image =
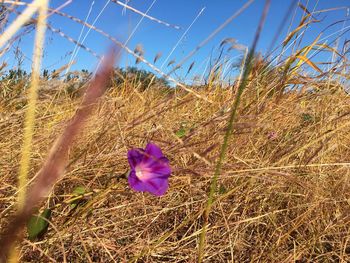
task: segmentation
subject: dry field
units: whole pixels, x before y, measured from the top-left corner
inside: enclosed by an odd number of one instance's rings
[[[236,88],[230,89],[214,88],[202,89],[197,92],[209,102],[181,91],[175,92],[154,88],[141,92],[128,85],[111,87],[100,103],[92,118],[70,154],[70,161],[63,178],[57,183],[42,207],[52,209],[49,230],[41,239],[31,242],[26,239],[22,242],[21,253],[23,261],[63,261],[64,257],[70,262],[121,261],[137,258],[147,262],[192,262],[196,260],[199,234],[210,181],[219,152]],[[324,90],[315,92],[288,91],[281,95],[264,96],[265,87],[261,87],[260,96],[256,91],[260,84],[253,79],[243,94],[240,108],[219,179],[218,188],[208,225],[205,258],[208,262],[223,262],[232,260],[238,262],[256,261],[269,262],[345,262],[350,260],[349,227],[349,146],[350,112],[349,99],[345,92]],[[173,171],[169,190],[165,196],[159,198],[146,193],[137,193],[129,188],[125,175],[129,168],[126,156],[128,148],[143,147],[150,141],[157,143],[170,160]],[[1,226],[5,225],[7,215],[15,208],[16,178],[21,149],[21,134],[24,107],[14,110],[12,106],[1,114]],[[42,94],[37,111],[37,122],[33,144],[33,166],[30,172],[32,178],[43,162],[51,145],[77,107],[80,98],[71,98],[64,94]],[[73,188],[83,186],[86,190],[81,203],[73,209],[70,204]]]
[[[281,57],[278,64],[271,63],[270,57],[255,54],[255,44],[260,34],[259,27],[252,45],[241,61],[241,76],[229,85],[221,79],[223,64],[218,63],[209,71],[207,84],[198,86],[177,83],[176,89],[165,86],[160,81],[151,86],[153,79],[145,87],[137,74],[110,77],[108,63],[102,61],[102,71],[78,89],[74,80],[39,75],[47,8],[44,0],[37,7],[38,18],[25,20],[37,25],[32,75],[13,80],[6,77],[4,63],[1,67],[0,97],[0,260],[4,260],[5,250],[10,250],[8,262],[133,262],[350,262],[350,128],[349,65],[345,49],[340,53],[317,38],[307,46],[298,46],[297,39],[308,25],[311,14],[305,11],[298,28],[291,30],[281,46],[294,42],[293,53]],[[144,148],[149,141],[158,145],[169,160],[172,171],[169,181],[170,187],[164,196],[158,197],[131,189],[127,179],[129,168],[127,153],[131,148]],[[325,71],[312,61],[312,52],[321,50],[336,57]],[[33,228],[28,221],[34,206],[36,215],[42,213],[41,224],[49,224],[36,234],[29,233]],[[14,31],[0,36],[0,47],[14,36],[23,21]],[[106,93],[95,104],[100,92],[107,85]],[[148,64],[141,55],[133,53],[138,60]],[[16,246],[4,247],[17,239]],[[220,46],[230,43],[229,37]],[[63,134],[65,139],[56,141]],[[25,143],[29,148],[26,156]]]

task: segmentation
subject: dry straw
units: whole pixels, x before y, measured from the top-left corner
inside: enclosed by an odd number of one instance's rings
[[[74,141],[82,131],[87,118],[91,115],[92,111],[98,100],[103,94],[105,90],[113,68],[114,62],[115,52],[107,55],[106,58],[98,72],[87,90],[81,105],[61,135],[56,141],[52,147],[48,156],[40,171],[39,171],[33,184],[29,189],[22,209],[13,218],[6,229],[2,232],[0,242],[0,259],[7,258],[10,249],[13,243],[17,240],[19,231],[20,231],[42,199],[49,193],[53,184],[62,176],[68,160],[68,154]]]
[[[20,162],[19,179],[19,208],[20,210],[24,208],[25,198],[26,194],[25,187],[27,183],[27,178],[30,162],[30,157],[32,142],[33,135],[35,124],[35,114],[38,95],[41,61],[43,53],[44,38],[46,29],[46,19],[48,4],[48,0],[43,0],[38,2],[39,6],[39,14],[37,22],[37,28],[35,41],[34,46],[32,73],[30,88],[28,92],[28,103],[25,118],[23,140],[22,157]]]
[[[18,195],[18,211],[22,211],[25,206],[26,193],[27,177],[29,168],[33,134],[35,123],[35,113],[39,86],[40,70],[46,26],[46,20],[48,5],[48,0],[37,0],[27,7],[25,11],[18,17],[0,37],[0,48],[27,22],[37,10],[39,14],[37,22],[37,27],[34,45],[32,71],[30,88],[28,92],[28,99],[27,110],[25,115],[25,119],[23,137],[22,155],[20,165],[18,179],[18,186],[19,190]],[[12,247],[12,251],[9,260],[11,262],[16,262],[18,257],[18,253],[14,247]]]
[[[0,206],[1,228],[10,227],[2,238],[0,248],[3,254],[29,215],[31,207],[41,204],[42,196],[53,213],[48,231],[39,242],[21,241],[20,256],[23,261],[91,262],[98,261],[160,262],[194,262],[199,259],[208,262],[350,262],[349,223],[349,130],[350,116],[349,97],[345,91],[348,68],[346,57],[346,43],[337,52],[330,38],[326,46],[321,38],[303,47],[299,37],[312,27],[307,12],[300,21],[309,25],[298,29],[286,43],[278,45],[282,51],[279,62],[275,64],[265,58],[252,58],[251,52],[236,64],[245,66],[234,85],[227,87],[220,80],[201,87],[184,86],[199,96],[157,86],[141,90],[142,84],[136,77],[124,77],[122,83],[112,83],[95,116],[90,115],[94,102],[87,98],[98,97],[101,93],[94,88],[106,80],[108,74],[98,73],[90,86],[96,93],[88,93],[83,101],[67,93],[46,89],[41,92],[41,103],[37,105],[36,127],[38,138],[34,137],[33,148],[32,171],[40,167],[54,138],[58,138],[40,171],[34,174],[25,207],[29,209],[14,217],[7,217],[16,205],[15,171],[19,163],[23,114],[27,108],[20,103],[24,93],[12,94],[10,89],[21,89],[20,85],[5,84],[12,97],[0,103],[3,110],[0,115],[1,147]],[[173,170],[168,193],[158,200],[144,194],[132,192],[123,176],[128,168],[126,157],[127,150],[132,147],[141,147],[151,140],[160,145],[171,162]],[[320,50],[333,54],[337,58],[326,64],[314,62],[313,55]],[[71,202],[79,198],[71,193],[76,186],[84,186],[88,191],[78,199],[82,201],[75,209],[71,209]],[[224,69],[229,62],[223,60],[202,73],[204,77],[216,69]],[[85,22],[56,10],[48,10],[83,26]],[[73,147],[73,142],[88,116],[93,117]],[[124,47],[116,39],[92,25],[85,25]],[[52,87],[54,81],[44,79],[40,81],[43,87]],[[56,184],[53,190],[51,186],[65,172],[65,177]],[[347,29],[331,33],[342,35]],[[143,63],[155,66],[140,56]],[[214,192],[207,194],[210,183]],[[132,50],[125,47],[130,54],[138,56]],[[191,72],[201,64],[196,61]],[[295,51],[287,54],[293,44]],[[14,41],[18,36],[13,35],[9,41]],[[65,121],[74,115],[67,126]],[[82,105],[75,114],[78,105]]]

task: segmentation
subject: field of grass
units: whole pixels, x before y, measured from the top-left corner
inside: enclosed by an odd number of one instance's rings
[[[215,88],[197,91],[212,102],[207,102],[187,93],[162,92],[157,88],[139,92],[130,85],[110,88],[70,154],[70,162],[62,178],[41,207],[52,208],[49,230],[40,241],[32,242],[25,240],[22,244],[21,252],[24,261],[49,260],[62,261],[64,256],[70,261],[112,261],[116,259],[130,259],[136,256],[147,262],[170,261],[195,261],[203,212],[210,180],[218,156],[235,90]],[[238,261],[289,262],[297,260],[305,261],[349,261],[349,153],[350,107],[348,94],[326,90],[314,93],[290,91],[280,96],[257,96],[253,89],[260,84],[252,80],[243,94],[240,108],[219,180],[219,188],[209,220],[208,237],[205,258],[212,262],[231,260]],[[148,194],[133,192],[128,186],[125,174],[128,170],[127,150],[133,147],[144,147],[148,140],[158,144],[169,159],[173,169],[168,193],[159,199]],[[1,225],[5,225],[6,217],[15,206],[16,178],[21,149],[21,139],[19,134],[23,125],[23,108],[11,110],[1,112]],[[42,94],[37,113],[37,125],[33,142],[33,164],[31,175],[35,174],[44,160],[50,146],[74,112],[79,101],[63,94],[56,96]],[[81,203],[73,210],[70,205],[73,189],[82,185],[86,190]]]
[[[344,80],[349,73],[347,58],[339,54],[341,67],[315,76],[319,68],[308,59],[309,52],[317,47],[337,54],[328,46],[316,42],[299,49],[276,66],[272,66],[266,58],[255,57],[246,64],[246,76],[233,84],[225,87],[216,74],[207,84],[200,87],[179,84],[175,89],[153,84],[141,89],[137,75],[127,77],[118,82],[108,81],[106,91],[95,106],[84,128],[72,131],[81,133],[72,142],[55,143],[58,148],[67,143],[69,156],[58,156],[50,169],[65,169],[35,213],[40,213],[46,209],[52,214],[45,219],[49,222],[47,230],[33,238],[29,238],[26,227],[22,228],[16,252],[20,262],[196,262],[201,256],[204,262],[350,262],[350,136],[350,100]],[[0,93],[0,228],[2,233],[16,221],[11,219],[18,208],[18,168],[21,160],[26,111],[30,108],[25,87],[27,79],[13,82],[2,79]],[[70,118],[86,109],[81,105],[88,83],[72,94],[72,81],[38,77],[38,99],[35,109],[36,117],[31,146],[31,163],[26,184],[35,182],[53,144],[70,124]],[[144,148],[149,141],[158,145],[170,162],[172,173],[169,181],[170,187],[164,196],[158,197],[131,189],[127,179],[129,168],[127,153],[131,148]],[[224,158],[220,157],[235,100],[241,94]],[[218,175],[217,185],[214,189],[210,213],[206,214],[210,190],[217,165],[222,160],[222,165]],[[204,227],[206,239],[202,245],[200,237]],[[90,85],[103,85],[98,79]],[[242,82],[247,86],[242,90]]]

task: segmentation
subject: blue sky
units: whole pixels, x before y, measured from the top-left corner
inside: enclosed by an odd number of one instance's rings
[[[144,57],[152,63],[157,52],[162,52],[162,56],[156,64],[158,68],[164,63],[163,72],[169,70],[164,61],[191,23],[193,24],[172,54],[168,61],[174,59],[179,62],[204,39],[247,2],[246,0],[179,0],[175,1],[165,0],[130,0],[128,4],[144,13],[154,3],[148,14],[158,19],[181,27],[180,30],[165,26],[145,18],[143,20],[128,43],[129,48],[133,50],[137,44],[141,44],[145,52]],[[91,12],[87,22],[91,24],[100,15],[96,22],[95,26],[115,37],[122,42],[126,40],[142,17],[128,10],[123,11],[123,7],[108,0],[73,0],[73,2],[61,11],[84,20],[87,16],[91,7]],[[203,72],[210,55],[215,53],[222,40],[229,37],[235,39],[241,44],[249,46],[252,42],[265,1],[261,0],[255,0],[243,13],[236,18],[185,63],[184,67],[178,71],[178,76],[184,76],[190,63],[196,61],[192,74]],[[339,7],[345,7],[341,9],[320,14],[317,18],[323,20],[319,23],[314,24],[309,28],[302,42],[306,45],[312,42],[321,30],[332,23],[346,18],[347,12],[346,7],[350,8],[350,2],[346,0],[303,0],[302,3],[311,11]],[[52,70],[68,63],[75,44],[48,30],[45,45],[45,55],[43,61],[43,68]],[[258,44],[258,51],[266,53],[290,5],[293,0],[272,0],[268,16]],[[78,39],[83,26],[67,18],[54,15],[49,18],[51,26],[62,31],[73,39]],[[102,56],[110,44],[109,40],[92,30],[86,35],[89,29],[85,28],[81,40],[86,36],[83,44]],[[77,55],[75,64],[72,69],[83,69],[94,70],[99,60],[81,48]],[[23,37],[19,45],[25,57],[23,67],[29,69],[33,45],[33,32]],[[285,37],[295,9],[296,15],[291,28],[295,28],[299,22],[303,11],[295,6],[275,44],[277,47]],[[338,31],[343,27],[350,26],[350,21],[337,24],[325,32],[322,37]],[[120,66],[134,65],[135,59],[124,53]],[[10,64],[15,65],[13,51],[5,57]],[[49,2],[51,7],[57,7],[65,1],[54,1]],[[232,61],[242,55],[237,52],[231,52]],[[350,34],[346,33],[340,40],[350,39]],[[199,17],[193,22],[198,13],[205,8]],[[140,67],[151,70],[145,65],[139,64]],[[335,38],[337,34],[326,40],[330,41]]]

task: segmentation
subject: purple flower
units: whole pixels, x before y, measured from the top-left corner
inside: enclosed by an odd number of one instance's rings
[[[164,195],[168,188],[168,179],[171,173],[171,169],[169,164],[169,160],[164,156],[160,148],[154,144],[148,143],[145,149],[136,148],[128,151],[128,159],[131,169],[128,177],[128,181],[131,188],[137,191],[148,192],[154,195],[159,196]]]

